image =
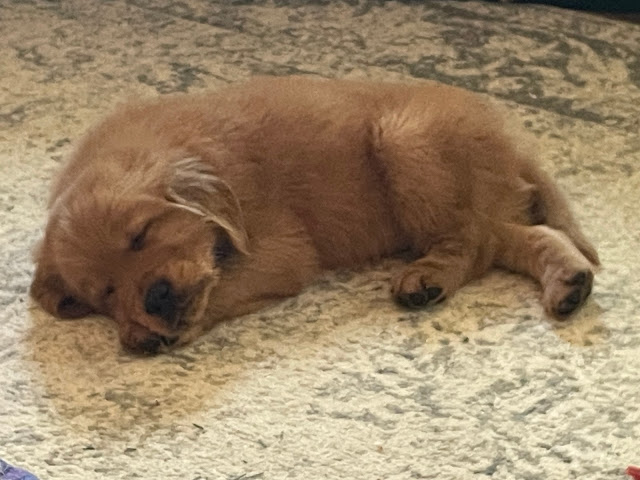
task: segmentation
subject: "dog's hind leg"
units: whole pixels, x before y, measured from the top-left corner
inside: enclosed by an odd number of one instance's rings
[[[450,236],[437,240],[423,257],[410,264],[392,280],[392,291],[398,303],[411,308],[420,308],[443,300],[469,281],[480,276],[494,265],[513,271],[530,275],[541,284],[543,291],[542,303],[547,313],[558,318],[565,318],[583,304],[591,291],[595,267],[582,253],[565,233],[543,225],[529,226],[497,221],[486,218],[477,218]]]
[[[596,250],[582,232],[570,209],[565,197],[548,174],[537,167],[532,163],[528,163],[527,171],[522,174],[524,179],[534,185],[535,193],[531,207],[531,214],[541,217],[539,222],[531,223],[543,223],[566,234],[585,257],[596,266],[600,264],[599,258]]]

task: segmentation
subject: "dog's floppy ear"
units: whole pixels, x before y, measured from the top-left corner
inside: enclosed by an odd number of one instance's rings
[[[202,216],[204,220],[212,222],[220,226],[226,231],[234,246],[240,252],[248,254],[248,240],[241,209],[237,199],[228,184],[211,172],[210,167],[196,157],[191,157],[180,160],[173,164],[173,169],[167,193],[167,199],[182,208]]]
[[[62,277],[51,263],[42,258],[36,258],[37,265],[33,280],[30,289],[31,296],[41,305],[44,310],[53,315],[62,318],[77,318],[86,316],[94,312],[92,307],[78,299],[70,293]]]

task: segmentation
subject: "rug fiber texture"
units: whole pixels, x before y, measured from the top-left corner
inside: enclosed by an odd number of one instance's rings
[[[32,0],[0,2],[0,417],[0,458],[45,479],[302,479],[412,479],[623,480],[626,465],[640,462],[640,168],[640,26],[546,6],[473,2],[264,1],[146,0]],[[506,107],[538,141],[540,161],[566,192],[582,225],[599,250],[603,264],[589,302],[568,323],[556,323],[544,315],[534,281],[499,271],[469,285],[445,303],[425,312],[406,312],[390,302],[389,279],[402,262],[394,258],[356,271],[327,273],[303,293],[266,310],[222,324],[195,344],[160,357],[140,359],[121,352],[112,322],[99,317],[57,322],[34,305],[27,293],[33,271],[30,251],[42,232],[49,181],[81,132],[113,106],[126,98],[214,89],[256,74],[294,74],[401,81],[437,80],[487,94]]]

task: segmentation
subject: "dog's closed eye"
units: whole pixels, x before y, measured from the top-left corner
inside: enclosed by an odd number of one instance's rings
[[[67,295],[62,297],[57,306],[57,315],[63,318],[76,318],[85,316],[93,312],[91,307],[72,296]]]
[[[236,251],[236,250],[229,236],[225,230],[219,229],[216,236],[216,239],[213,250],[213,254],[216,264],[219,264],[224,262],[232,256]]]
[[[148,231],[150,227],[151,223],[147,223],[138,233],[131,237],[129,245],[130,250],[135,251],[139,251],[143,249],[145,245],[146,237]]]

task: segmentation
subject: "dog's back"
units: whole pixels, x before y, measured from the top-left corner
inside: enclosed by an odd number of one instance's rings
[[[449,225],[460,208],[472,209],[504,219],[521,221],[528,197],[521,175],[526,161],[511,152],[512,143],[502,130],[499,118],[483,101],[463,90],[435,83],[387,84],[307,79],[300,77],[254,79],[246,84],[206,95],[165,97],[154,101],[125,105],[87,136],[61,178],[76,176],[77,162],[87,167],[108,160],[113,150],[133,149],[155,151],[181,150],[185,156],[199,157],[232,187],[244,209],[249,231],[262,229],[271,221],[269,212],[291,208],[304,222],[319,251],[323,265],[329,267],[354,265],[414,245],[418,239],[411,238],[416,222],[422,222],[420,236],[438,234]],[[404,221],[394,213],[394,202],[402,202],[403,192],[422,192],[422,209],[406,213]],[[139,162],[164,160],[162,155],[139,156]],[[125,167],[131,170],[150,168],[133,162]]]

